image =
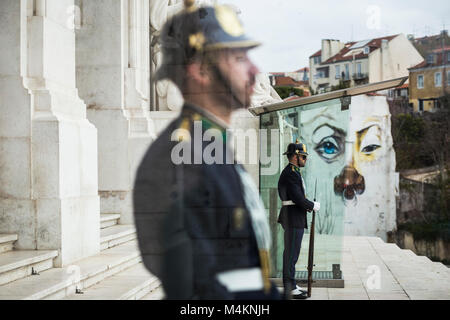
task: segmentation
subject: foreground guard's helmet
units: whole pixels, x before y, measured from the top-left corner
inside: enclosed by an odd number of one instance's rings
[[[306,150],[306,145],[302,143],[290,143],[287,147],[287,149],[285,153],[282,154],[291,156],[289,155],[297,154],[308,155],[307,151]]]
[[[168,20],[163,29],[159,40],[163,55],[163,59],[161,67],[156,71],[156,80],[168,78],[173,80],[182,69],[193,58],[198,54],[220,49],[229,48],[253,48],[261,44],[247,37],[235,11],[229,6],[223,5],[219,5],[212,7],[203,7],[197,8],[193,6],[193,1],[185,1],[186,8],[180,13]]]

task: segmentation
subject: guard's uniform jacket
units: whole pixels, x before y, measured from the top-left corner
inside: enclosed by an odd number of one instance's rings
[[[305,198],[305,189],[302,177],[300,172],[300,168],[290,163],[283,169],[278,182],[278,188],[279,196],[283,202],[286,201],[292,201],[294,205],[283,205],[280,211],[278,222],[282,225],[284,229],[289,228],[307,228],[307,211],[311,211],[314,207],[314,203]]]
[[[201,154],[211,151],[208,147],[212,141],[203,141],[198,135],[211,128],[219,130],[222,134],[222,139],[226,140],[226,129],[201,109],[185,104],[179,117],[175,119],[151,146],[144,157],[137,173],[134,191],[134,211],[139,245],[145,266],[160,279],[168,299],[271,299],[279,297],[277,290],[268,280],[268,252],[259,245],[257,234],[261,233],[250,211],[256,204],[252,202],[245,177],[248,175],[240,164],[226,164],[226,142],[221,156],[219,147],[213,155],[217,158],[223,157],[223,164],[206,164]],[[184,163],[179,163],[180,158],[185,159]],[[178,142],[181,136],[183,143]],[[182,145],[187,148],[181,150]]]

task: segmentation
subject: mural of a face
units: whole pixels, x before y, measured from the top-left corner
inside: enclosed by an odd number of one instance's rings
[[[392,230],[395,226],[395,195],[397,191],[397,177],[395,173],[395,156],[392,146],[392,139],[390,131],[390,115],[386,97],[361,95],[353,97],[349,110],[341,111],[340,102],[333,105],[306,111],[300,112],[300,137],[308,146],[311,155],[305,171],[307,185],[313,186],[317,177],[318,183],[318,199],[325,209],[319,214],[323,229],[323,233],[376,236],[386,239],[386,232]]]

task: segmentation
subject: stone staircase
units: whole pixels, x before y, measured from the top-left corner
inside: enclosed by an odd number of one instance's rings
[[[14,243],[19,237],[15,234],[0,234],[0,296],[2,293],[1,286],[32,275],[37,274],[53,267],[53,260],[58,254],[58,250],[14,250]]]
[[[33,299],[98,300],[133,299],[152,300],[163,299],[164,293],[158,279],[147,271],[143,266],[136,239],[136,234],[133,226],[116,224],[120,216],[105,216],[101,230],[103,249],[96,255],[83,259],[63,268],[53,268],[53,260],[58,254],[57,250],[14,250],[14,242],[18,239],[17,235],[0,235],[0,300],[9,299]],[[344,289],[328,289],[332,290],[343,290],[336,295],[345,297],[345,292],[357,290],[355,286],[365,286],[361,291],[371,299],[381,298],[388,299],[434,299],[438,297],[449,297],[450,277],[450,269],[441,263],[432,261],[424,256],[418,256],[412,251],[399,248],[396,244],[386,243],[375,237],[344,237],[343,248],[343,270],[346,281]],[[368,276],[367,267],[371,265],[379,266],[382,278],[381,291],[371,291],[366,286]],[[328,298],[334,299],[330,291]],[[347,298],[354,299],[354,293]]]
[[[439,262],[434,262],[425,256],[419,256],[409,249],[402,249],[393,243],[385,243],[382,239],[375,237],[349,237],[345,236],[343,244],[343,263],[342,268],[346,287],[343,292],[356,288],[362,284],[364,288],[363,292],[370,299],[405,299],[418,300],[450,299],[450,268]],[[368,286],[368,279],[374,274],[367,271],[370,266],[378,266],[380,278],[380,288],[372,288]],[[356,298],[350,295],[351,299]],[[331,300],[335,296],[330,296]]]
[[[122,225],[118,224],[120,219],[120,214],[101,214],[100,221],[100,250],[104,250],[121,244],[132,240],[136,239],[136,230],[134,225]]]
[[[100,228],[102,229],[110,227],[118,224],[119,223],[120,215],[121,214],[116,214],[110,213],[112,214],[108,214],[102,213],[100,219]]]
[[[155,294],[152,292],[160,286],[159,282],[156,277],[150,275],[141,262],[137,264],[90,287],[81,294],[72,294],[64,298],[66,300],[138,300],[146,296],[152,296]]]
[[[143,297],[150,299],[155,295],[160,295],[160,283],[158,279],[147,271],[142,263],[136,239],[136,231],[133,225],[118,225],[120,215],[113,214],[101,215],[100,241],[101,250],[99,254],[83,259],[63,268],[53,268],[53,260],[58,254],[58,250],[13,250],[13,244],[17,239],[17,235],[0,235],[0,300],[12,300],[24,299],[28,300],[47,299],[66,299],[70,300],[89,299],[139,299]]]

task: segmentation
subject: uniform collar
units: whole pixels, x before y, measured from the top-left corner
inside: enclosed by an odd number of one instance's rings
[[[289,163],[289,164],[292,168],[294,170],[299,173],[300,173],[300,167],[296,166],[295,164]]]
[[[188,110],[201,115],[204,118],[211,122],[221,130],[224,131],[228,129],[229,129],[229,127],[227,123],[212,113],[202,108],[192,104],[186,103],[185,103],[183,108],[184,110],[183,111]]]

